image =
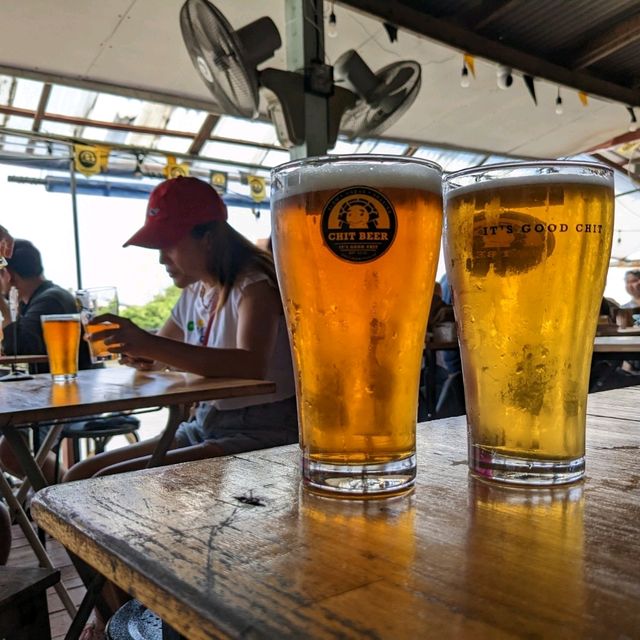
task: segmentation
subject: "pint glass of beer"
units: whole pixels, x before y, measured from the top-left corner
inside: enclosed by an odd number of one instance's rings
[[[43,334],[48,356],[50,369],[54,382],[65,382],[73,380],[77,377],[78,367],[78,357],[81,331],[80,314],[51,314],[41,316]]]
[[[303,482],[309,490],[325,494],[360,498],[400,494],[412,488],[416,471],[415,434],[420,367],[427,320],[438,260],[442,218],[441,171],[437,165],[417,159],[369,155],[309,158],[274,168],[271,183],[273,248],[296,372]]]
[[[610,169],[595,163],[545,162],[496,165],[457,172],[445,178],[445,212],[444,245],[447,272],[453,295],[461,353],[468,425],[469,466],[475,474],[509,483],[554,484],[575,481],[584,475],[586,401],[593,345],[610,255],[613,225],[613,175]]]
[[[110,322],[105,322],[98,324],[88,324],[94,317],[107,313],[118,315],[119,311],[117,288],[112,286],[79,289],[76,293],[77,303],[80,309],[82,323],[86,334],[90,336],[101,331],[118,328],[117,324]],[[118,358],[118,354],[109,352],[104,340],[94,340],[88,340],[91,359],[94,364]]]

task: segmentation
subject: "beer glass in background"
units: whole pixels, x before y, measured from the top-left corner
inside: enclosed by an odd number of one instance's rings
[[[586,401],[594,337],[609,263],[613,225],[613,175],[610,169],[594,163],[560,162],[501,164],[462,171],[447,176],[444,183],[445,197],[444,249],[448,279],[452,289],[460,343],[468,424],[469,467],[478,475],[510,483],[551,484],[575,481],[584,475]]]
[[[47,351],[50,370],[54,382],[65,382],[73,380],[77,377],[78,367],[78,356],[81,330],[79,314],[50,314],[41,316],[41,320],[44,339]]]
[[[107,322],[92,325],[88,324],[90,320],[99,315],[106,313],[119,314],[119,308],[117,292],[116,287],[98,287],[83,289],[76,292],[76,297],[80,310],[82,322],[86,334],[91,335],[100,331],[118,328],[118,324]],[[88,340],[89,346],[92,361],[94,364],[118,358],[118,354],[110,353],[103,340]]]
[[[440,167],[418,159],[366,155],[311,158],[283,165],[271,171],[272,231],[274,254],[292,348],[296,375],[303,481],[309,490],[338,496],[369,497],[393,495],[409,490],[414,482],[416,466],[415,435],[420,366],[440,244],[442,211]]]

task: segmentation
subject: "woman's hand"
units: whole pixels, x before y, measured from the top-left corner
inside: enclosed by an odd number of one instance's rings
[[[150,358],[132,356],[126,353],[121,355],[119,360],[120,364],[132,367],[139,371],[147,372],[150,371],[158,371],[166,368],[159,362]]]
[[[124,354],[128,357],[142,358],[154,361],[151,352],[153,348],[153,335],[135,325],[132,321],[114,314],[102,314],[90,320],[89,325],[99,325],[103,323],[111,323],[111,326],[87,336],[88,340],[103,340],[110,353]],[[114,329],[113,325],[118,325]]]

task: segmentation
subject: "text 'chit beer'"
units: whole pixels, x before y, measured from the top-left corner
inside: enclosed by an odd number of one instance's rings
[[[613,173],[602,165],[573,163],[524,163],[453,174],[445,181],[445,261],[458,323],[469,430],[469,464],[476,473],[510,482],[553,483],[570,481],[581,477],[584,471],[586,401],[594,336],[609,263],[613,226]]]
[[[308,488],[329,492],[370,495],[396,493],[411,487],[415,476],[415,435],[419,378],[427,320],[438,260],[442,220],[441,171],[437,165],[423,161],[384,156],[342,156],[306,160],[277,167],[272,174],[272,229],[275,260],[288,325],[296,374],[304,480]]]

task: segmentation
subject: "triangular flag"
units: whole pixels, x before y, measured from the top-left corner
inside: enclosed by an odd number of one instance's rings
[[[222,195],[227,192],[228,178],[227,172],[219,171],[210,171],[210,183],[218,193]]]
[[[249,175],[248,177],[248,181],[250,188],[250,193],[253,200],[257,203],[262,202],[266,197],[265,182],[265,178]]]
[[[464,62],[471,72],[471,73],[475,80],[476,75],[475,72],[475,63],[474,56],[473,56],[469,54],[464,54]]]
[[[580,101],[584,107],[588,106],[588,95],[587,93],[583,91],[579,91],[578,94]]]
[[[189,168],[188,164],[184,163],[177,163],[176,158],[177,157],[169,155],[171,156],[167,156],[167,164],[163,167],[162,172],[167,179],[175,178],[180,177],[185,177],[189,175]]]
[[[534,77],[524,73],[523,78],[528,90],[534,102],[537,107],[537,99],[535,89],[534,81]]]
[[[101,145],[88,145],[76,144],[74,147],[74,164],[75,170],[81,173],[87,177],[101,172],[107,167],[110,150],[110,147]]]

